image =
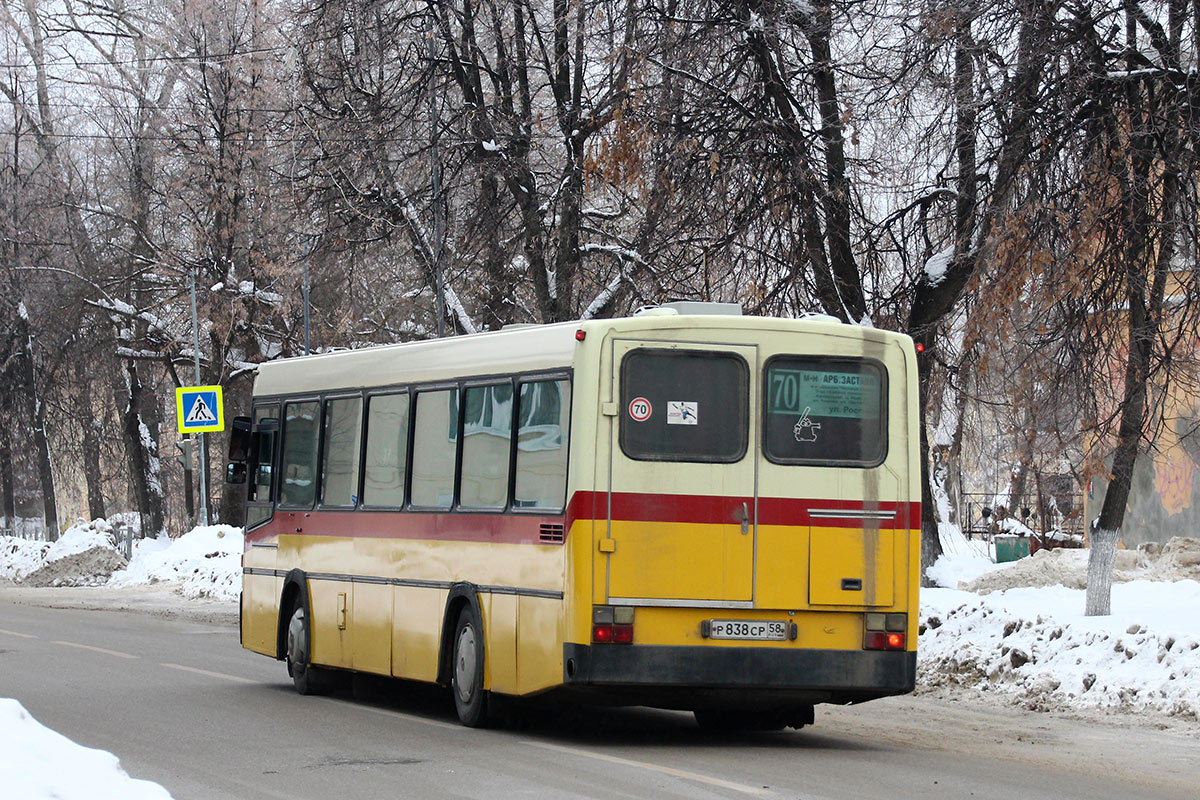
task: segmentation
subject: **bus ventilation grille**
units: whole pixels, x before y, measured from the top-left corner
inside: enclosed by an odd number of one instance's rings
[[[545,543],[563,543],[565,540],[565,529],[563,524],[559,523],[544,523],[540,525],[539,540]]]

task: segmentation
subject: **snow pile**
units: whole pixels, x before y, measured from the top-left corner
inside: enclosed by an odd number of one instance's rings
[[[38,723],[15,699],[0,698],[0,782],[4,796],[24,800],[161,800],[170,800],[170,794],[160,785],[149,781],[133,779],[121,769],[118,759],[109,752],[84,747]]]
[[[33,541],[18,537],[4,536],[0,538],[0,579],[18,581],[26,575],[35,570],[44,563],[44,554],[49,544],[43,542]]]
[[[237,600],[241,586],[243,538],[242,529],[226,525],[196,527],[178,539],[159,538],[141,540],[135,543],[133,558],[127,568],[113,575],[109,586],[124,586],[172,581],[181,582],[180,593],[188,598],[209,598],[219,600]]]
[[[1084,617],[1084,590],[1061,587],[1008,589],[985,595],[947,589],[922,590],[918,652],[918,686],[928,689],[956,687],[993,695],[1033,710],[1096,708],[1157,712],[1200,720],[1200,582],[1136,580],[1112,586],[1112,616]]]
[[[1163,546],[1144,545],[1135,551],[1118,551],[1110,617],[1084,617],[1088,551],[1071,549],[1045,550],[1011,563],[995,565],[987,542],[966,539],[955,531],[941,531],[945,553],[926,574],[943,588],[921,590],[917,684],[922,691],[965,690],[1037,710],[1091,708],[1154,712],[1200,720],[1200,539],[1175,538]]]
[[[98,519],[89,522],[81,520],[69,528],[53,543],[31,541],[13,537],[0,537],[0,577],[34,586],[65,585],[95,585],[105,583],[113,571],[125,566],[125,560],[117,551],[117,541],[113,521]]]
[[[113,573],[126,566],[127,560],[115,550],[107,547],[94,547],[84,551],[47,561],[40,567],[19,580],[24,585],[37,587],[48,586],[98,586],[107,583]]]

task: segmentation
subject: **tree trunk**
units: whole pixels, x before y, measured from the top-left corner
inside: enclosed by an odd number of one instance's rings
[[[1090,616],[1105,616],[1110,615],[1111,589],[1116,550],[1120,535],[1120,531],[1096,527],[1091,530],[1085,603],[1085,615]]]
[[[921,501],[922,505],[921,524],[921,567],[920,578],[922,586],[932,586],[931,580],[927,576],[927,571],[942,553],[937,516],[934,512],[935,504],[930,481],[930,449],[928,433],[927,414],[930,386],[929,375],[933,362],[931,347],[927,346],[923,352],[918,353],[919,407]]]
[[[57,540],[59,535],[55,489],[45,418],[45,405],[37,390],[33,337],[23,304],[18,319],[18,333],[23,350],[22,354],[24,385],[28,412],[33,428],[32,433],[43,503],[43,514],[46,539],[52,542]]]
[[[15,494],[14,490],[10,430],[8,408],[4,408],[0,416],[0,493],[2,500],[3,527],[10,528],[15,526],[16,514]],[[7,399],[2,405],[9,406]]]
[[[84,468],[87,493],[88,514],[91,519],[102,519],[106,517],[106,509],[103,495],[99,451],[99,441],[96,428],[89,420],[84,422]]]
[[[125,365],[125,377],[124,384],[117,393],[124,439],[130,470],[129,476],[142,521],[140,537],[157,536],[164,532],[163,497],[158,459],[157,444],[143,418],[141,409],[145,401],[145,392],[138,373],[137,362],[127,361]]]

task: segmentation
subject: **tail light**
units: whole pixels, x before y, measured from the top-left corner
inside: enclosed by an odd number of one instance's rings
[[[867,613],[865,617],[865,626],[864,649],[873,650],[904,650],[906,646],[907,615],[903,613]]]
[[[633,630],[634,608],[627,607],[595,606],[593,610],[592,642],[598,644],[614,643],[619,644],[633,644]]]

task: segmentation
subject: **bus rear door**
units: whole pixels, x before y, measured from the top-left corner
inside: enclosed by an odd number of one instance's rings
[[[757,347],[695,343],[617,340],[612,345],[615,417],[611,417],[609,457],[607,599],[610,604],[742,608],[753,608],[756,525],[756,395]]]

